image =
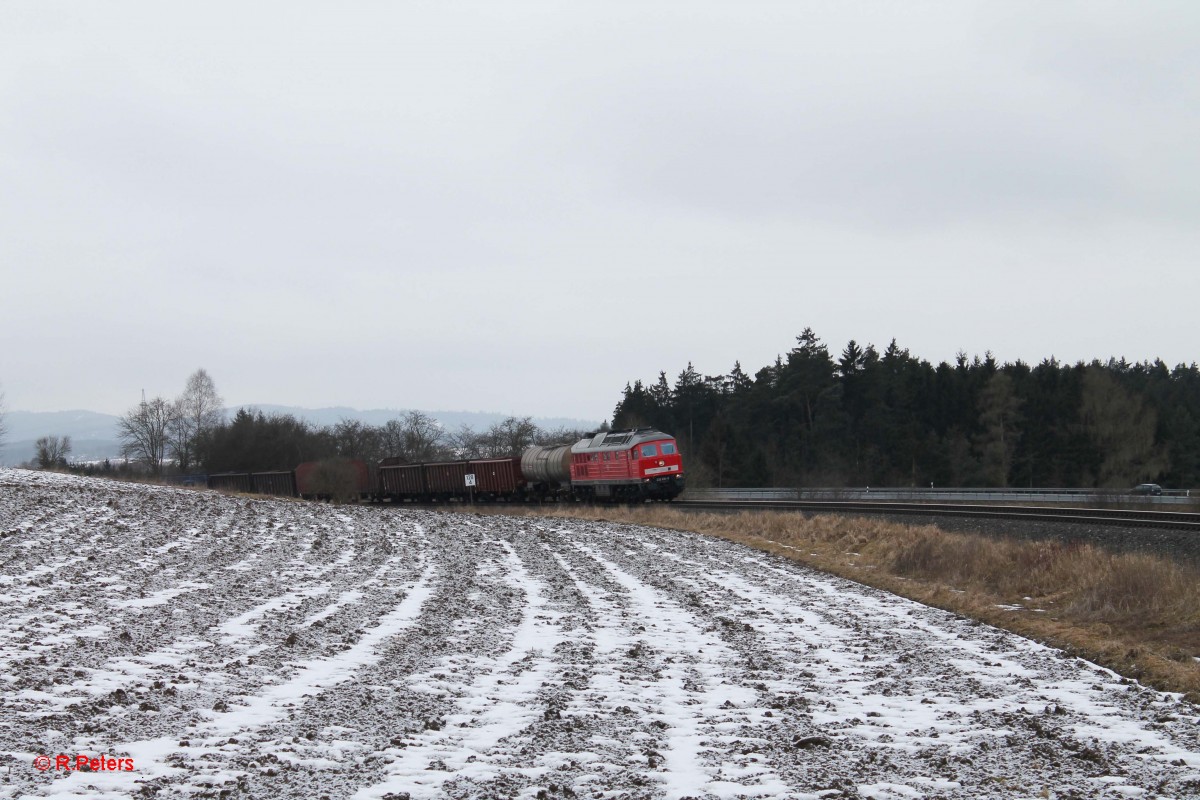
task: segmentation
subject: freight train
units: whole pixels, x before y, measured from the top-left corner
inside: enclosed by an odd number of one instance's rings
[[[543,502],[560,500],[625,502],[670,501],[684,491],[684,469],[676,440],[669,435],[651,428],[591,433],[574,444],[530,447],[519,457],[414,463],[388,458],[373,468],[360,460],[346,460],[339,463],[306,462],[289,471],[208,475],[208,488],[229,491],[317,499],[349,494],[361,499],[396,503],[472,501]]]

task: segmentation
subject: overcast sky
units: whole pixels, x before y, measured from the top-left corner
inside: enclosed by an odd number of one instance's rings
[[[933,363],[991,350],[1000,361],[1121,357],[1181,363],[1200,359],[1200,3],[621,2],[97,3],[5,0],[0,9],[0,383],[11,409],[125,411],[146,393],[177,396],[190,372],[205,367],[228,403],[476,410],[606,419],[627,380],[674,376],[691,360],[702,374],[761,369],[810,325],[837,355],[848,341],[899,344]]]

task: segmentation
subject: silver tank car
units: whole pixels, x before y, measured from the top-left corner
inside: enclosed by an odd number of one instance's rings
[[[521,457],[521,470],[526,480],[531,483],[560,484],[566,485],[570,482],[571,444],[549,447],[535,446],[525,450]]]

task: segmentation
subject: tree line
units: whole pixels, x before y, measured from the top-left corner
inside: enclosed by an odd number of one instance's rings
[[[1195,363],[1169,367],[1160,360],[1132,363],[1122,359],[1064,364],[1051,357],[1034,366],[1021,362],[999,364],[991,354],[969,358],[960,351],[954,363],[930,364],[892,341],[882,353],[851,340],[836,359],[811,328],[804,328],[792,349],[750,377],[737,362],[728,375],[702,376],[689,363],[671,385],[663,371],[650,386],[639,380],[627,385],[613,415],[614,428],[650,426],[675,434],[687,461],[691,486],[936,486],[1113,488],[1153,481],[1180,488],[1194,487],[1200,478],[1200,371]]]
[[[202,368],[190,377],[182,394],[172,401],[160,396],[142,401],[119,419],[119,432],[126,460],[152,475],[287,470],[302,462],[332,459],[362,459],[372,464],[391,457],[410,462],[516,456],[531,445],[575,441],[583,432],[565,429],[542,430],[527,417],[509,417],[480,432],[464,426],[457,431],[446,431],[435,418],[421,411],[410,411],[377,427],[347,418],[332,426],[318,426],[292,415],[241,408],[227,418],[212,378]],[[91,472],[128,472],[129,466],[106,464]]]
[[[233,472],[290,469],[299,463],[337,458],[360,459],[373,464],[389,457],[412,463],[432,461],[518,456],[531,445],[574,441],[583,433],[566,429],[542,430],[528,417],[509,417],[480,432],[465,426],[456,431],[445,431],[434,417],[420,411],[410,411],[377,427],[349,418],[331,426],[317,426],[288,414],[265,414],[260,411],[239,409],[232,418],[209,428],[198,438],[195,448],[198,465],[208,472]]]

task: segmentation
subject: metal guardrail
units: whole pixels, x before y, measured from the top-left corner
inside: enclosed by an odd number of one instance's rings
[[[706,501],[718,502],[723,501],[766,500],[800,500],[798,489],[776,489],[764,488],[762,489],[686,489],[681,498],[685,500]]]
[[[1161,496],[1134,495],[1128,491],[1081,489],[1025,489],[963,488],[959,489],[881,488],[805,488],[687,489],[680,499],[685,501],[708,502],[731,502],[760,500],[789,501],[895,502],[936,503],[963,501],[978,503],[1001,503],[1030,502],[1056,504],[1165,506],[1179,506],[1200,504],[1200,498],[1182,490],[1165,490]]]

